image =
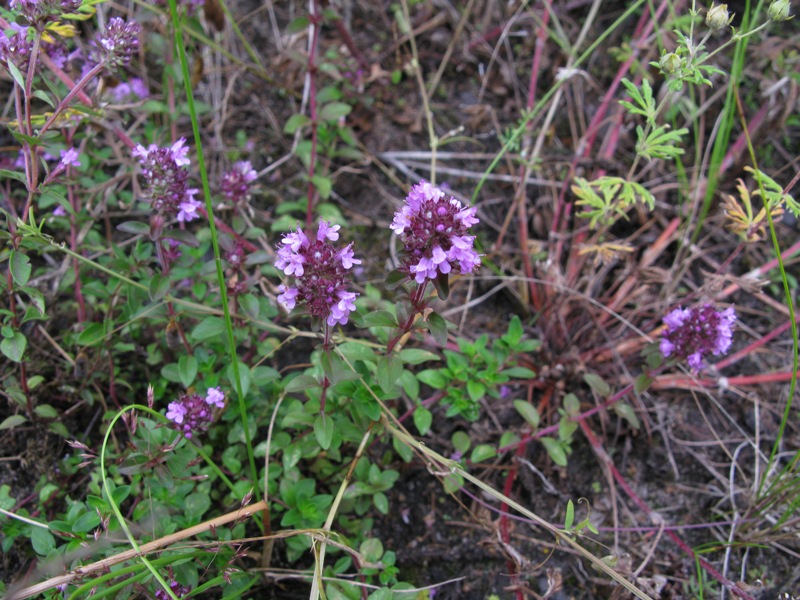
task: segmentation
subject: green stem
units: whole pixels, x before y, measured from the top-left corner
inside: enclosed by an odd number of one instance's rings
[[[170,12],[175,38],[175,44],[178,51],[186,94],[187,103],[191,119],[197,155],[198,167],[201,177],[214,255],[217,276],[228,341],[229,350],[238,399],[239,410],[241,418],[250,468],[250,476],[257,499],[261,500],[262,492],[258,484],[258,479],[252,442],[249,430],[247,412],[242,385],[231,316],[228,303],[227,288],[220,256],[220,249],[209,182],[205,163],[199,126],[186,53],[183,43],[181,22],[178,17],[176,0],[169,0]]]

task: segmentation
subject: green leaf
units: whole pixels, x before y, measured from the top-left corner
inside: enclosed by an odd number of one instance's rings
[[[475,447],[472,452],[471,457],[471,463],[479,463],[485,460],[492,458],[497,454],[494,446],[486,444],[482,444]]]
[[[446,375],[441,369],[429,369],[420,372],[417,377],[421,382],[435,389],[443,389],[448,386],[452,379]]]
[[[427,317],[426,324],[434,340],[441,346],[445,346],[447,342],[447,323],[443,317],[435,312],[433,312]]]
[[[563,407],[567,414],[573,416],[579,413],[580,409],[580,402],[576,395],[571,392],[564,397],[563,402]]]
[[[35,97],[49,105],[51,108],[55,108],[55,105],[52,99],[47,94],[44,90],[35,90],[31,95]]]
[[[369,327],[383,326],[386,327],[397,327],[398,325],[397,320],[393,314],[388,311],[382,310],[370,312],[364,315],[364,326]]]
[[[510,347],[514,347],[521,341],[524,332],[521,320],[518,315],[514,315],[508,326],[507,333],[501,337]]]
[[[22,415],[11,415],[3,420],[0,424],[0,430],[12,429],[27,422],[27,418]]]
[[[378,492],[373,495],[373,502],[377,510],[384,515],[388,515],[389,508],[389,504],[387,496],[382,492]]]
[[[413,458],[413,450],[409,446],[405,444],[396,437],[392,437],[393,447],[403,461],[409,464]]]
[[[56,547],[56,542],[55,538],[48,529],[36,526],[32,526],[31,529],[32,529],[30,537],[32,546],[36,553],[41,556],[45,556]]]
[[[319,381],[314,377],[310,375],[301,374],[293,379],[286,385],[285,390],[286,392],[291,393],[298,392],[313,388],[320,387]]]
[[[467,391],[470,398],[473,402],[478,402],[486,393],[486,387],[483,383],[479,381],[474,379],[470,379],[467,383]]]
[[[627,421],[633,429],[638,430],[640,427],[640,422],[633,409],[629,404],[622,402],[618,402],[614,404],[613,408],[619,416]]]
[[[45,315],[45,303],[43,294],[37,289],[29,287],[23,287],[20,291],[24,292],[29,298],[34,307],[38,310],[41,315]]]
[[[120,231],[137,235],[145,235],[149,236],[150,232],[150,226],[146,223],[138,221],[129,221],[119,224],[116,228]]]
[[[11,360],[18,363],[21,361],[27,346],[27,338],[20,332],[13,332],[13,336],[3,339],[0,343],[0,351]]]
[[[571,499],[569,499],[567,504],[565,520],[564,528],[568,530],[571,529],[574,522],[574,505]]]
[[[328,122],[337,122],[341,117],[345,117],[351,112],[352,108],[350,105],[342,102],[331,102],[322,107],[319,113],[319,119]]]
[[[52,406],[48,404],[40,404],[35,407],[34,411],[39,417],[47,419],[53,419],[58,418],[59,414],[57,410]]]
[[[6,66],[8,69],[17,85],[23,90],[26,89],[24,78],[21,72],[17,66],[11,61],[6,61]]]
[[[683,141],[683,137],[690,131],[685,128],[674,131],[669,131],[669,125],[661,125],[651,130],[645,139],[644,135],[644,131],[641,127],[637,127],[637,139],[636,150],[643,157],[649,160],[656,158],[661,159],[674,159],[686,152],[680,145]]]
[[[580,206],[588,206],[591,210],[580,212],[578,216],[590,219],[590,227],[594,228],[599,224],[607,228],[621,218],[626,218],[627,209],[636,204],[643,204],[653,211],[655,204],[655,198],[643,185],[628,181],[620,177],[603,176],[591,182],[579,177],[574,178],[574,184],[571,189],[578,199],[575,203]]]
[[[544,446],[550,457],[556,465],[563,467],[567,467],[567,456],[565,451],[561,444],[556,440],[550,437],[542,437],[540,440]]]
[[[259,301],[254,294],[247,294],[239,297],[238,299],[239,305],[246,315],[252,319],[257,319],[259,315],[260,309]]]
[[[226,332],[226,326],[224,320],[218,317],[207,317],[196,326],[191,335],[197,341],[203,341],[221,336]]]
[[[438,361],[442,359],[436,354],[427,350],[412,348],[408,348],[400,351],[399,355],[404,364],[415,365],[428,361]]]
[[[291,33],[290,34],[302,32],[308,29],[309,24],[309,20],[308,16],[301,16],[292,20],[287,26],[287,33]]]
[[[506,369],[501,372],[501,374],[509,378],[516,379],[531,379],[536,378],[536,373],[530,369],[523,367],[511,367],[513,368]]]
[[[413,417],[414,423],[420,435],[426,435],[431,426],[433,417],[431,411],[422,406],[418,406],[413,413]]]
[[[449,473],[444,477],[443,482],[444,488],[446,492],[452,494],[458,491],[464,485],[464,481],[463,477],[459,474],[455,473]]]
[[[408,281],[408,275],[404,273],[398,269],[396,269],[389,272],[386,277],[385,284],[387,289],[390,290],[394,289],[400,286],[404,282]]]
[[[170,281],[168,277],[165,277],[159,274],[154,274],[149,285],[149,295],[152,301],[156,302],[165,296],[169,290],[170,286]]]
[[[634,385],[634,390],[636,394],[640,394],[647,390],[653,382],[653,378],[643,373],[638,376],[635,380]]]
[[[330,415],[320,414],[315,418],[314,425],[314,432],[317,440],[320,446],[323,450],[327,450],[330,446],[332,441],[334,430],[334,423],[333,419]]]
[[[179,383],[181,382],[181,377],[179,368],[177,363],[170,363],[163,366],[160,372],[162,376],[170,382]]]
[[[16,250],[12,250],[9,263],[12,276],[17,285],[22,286],[26,285],[30,277],[32,268],[31,269],[30,260],[28,256]]]
[[[78,337],[77,342],[79,346],[93,346],[102,342],[105,337],[105,329],[103,324],[93,322],[88,324]]]
[[[83,513],[73,524],[70,530],[74,533],[87,533],[98,527],[101,521],[100,516],[96,511]]]
[[[247,365],[239,361],[238,366],[239,376],[242,389],[242,394],[245,398],[248,394],[250,383],[250,370]],[[227,377],[233,389],[236,390],[236,381],[233,362],[231,363],[226,370]]]
[[[199,522],[211,505],[210,499],[207,493],[196,492],[188,495],[184,500],[183,505],[185,514],[189,519]]]
[[[645,78],[642,82],[642,89],[641,93],[634,83],[626,79],[622,79],[622,83],[635,103],[636,104],[624,100],[619,103],[626,108],[630,114],[637,114],[645,116],[649,123],[654,124],[654,120],[656,115],[656,103],[652,93],[652,89],[649,83]]]
[[[528,402],[523,400],[514,400],[513,403],[514,407],[530,426],[534,431],[538,428],[540,421],[540,416],[536,408]]]
[[[469,436],[466,432],[460,430],[455,432],[452,436],[451,440],[456,451],[460,452],[463,456],[468,451],[471,446],[471,440]]]
[[[584,381],[589,385],[591,389],[601,397],[605,398],[609,396],[611,392],[610,386],[598,375],[594,373],[586,373],[583,377]]]
[[[25,174],[21,172],[4,169],[0,169],[0,179],[6,179],[4,178],[12,179],[24,184],[27,182],[26,179]]]
[[[194,382],[198,369],[198,363],[194,356],[183,355],[179,358],[178,367],[178,374],[182,385],[187,388]]]
[[[377,538],[368,538],[362,542],[359,548],[359,552],[363,555],[366,560],[372,562],[379,562],[384,553],[383,543]]]
[[[330,178],[320,175],[315,175],[311,178],[311,182],[318,191],[322,199],[326,200],[330,197],[332,190],[332,182]]]
[[[294,134],[298,129],[311,123],[311,119],[307,116],[303,114],[295,114],[290,117],[287,121],[284,126],[284,132],[290,135]]]
[[[400,358],[396,355],[392,355],[380,357],[377,364],[377,380],[383,391],[387,394],[391,393],[395,388],[403,370],[403,364]]]

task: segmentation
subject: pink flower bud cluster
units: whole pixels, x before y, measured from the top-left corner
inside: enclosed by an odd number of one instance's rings
[[[116,17],[110,19],[104,31],[96,37],[97,60],[110,71],[117,71],[120,67],[128,65],[131,59],[139,49],[139,36],[142,28],[135,22],[126,22],[122,19]]]
[[[736,319],[735,311],[732,306],[720,312],[707,303],[702,306],[689,309],[676,308],[664,317],[665,328],[660,344],[660,351],[664,357],[676,356],[686,360],[693,370],[700,370],[703,366],[703,357],[708,354],[721,355],[728,351],[732,343],[733,329]]]
[[[190,593],[191,589],[173,580],[169,584],[170,589],[177,598],[181,598]],[[159,589],[154,593],[156,600],[168,600],[172,597],[163,589]]]
[[[136,77],[132,77],[129,82],[121,82],[114,88],[111,91],[115,102],[122,102],[128,100],[139,100],[149,97],[149,90],[143,79]]]
[[[9,36],[0,31],[0,63],[6,65],[10,62],[24,72],[27,68],[28,62],[30,59],[33,43],[27,39],[27,27],[21,27],[12,22]]]
[[[441,274],[446,275],[456,268],[463,274],[471,273],[480,263],[480,256],[473,248],[474,236],[467,235],[468,229],[479,221],[474,207],[465,207],[454,197],[447,199],[442,190],[426,182],[421,182],[412,188],[402,209],[395,213],[391,228],[404,244],[404,257],[400,269],[421,285],[428,279],[435,279]]]
[[[311,241],[300,228],[284,236],[277,252],[276,267],[295,279],[295,286],[279,285],[280,294],[276,300],[288,311],[293,310],[298,302],[304,302],[310,314],[316,319],[325,320],[328,326],[343,325],[347,323],[349,314],[356,309],[354,302],[358,294],[348,290],[349,279],[346,272],[355,264],[360,264],[361,260],[354,258],[351,243],[338,251],[331,242],[338,241],[340,226],[323,221],[319,225],[316,237]]]
[[[257,174],[249,161],[240,161],[234,164],[232,168],[223,174],[221,186],[222,192],[226,199],[234,204],[238,204],[249,200],[250,194],[250,184],[257,179]]]
[[[197,394],[180,396],[177,401],[171,402],[168,406],[166,416],[172,423],[173,427],[182,433],[188,440],[195,432],[205,432],[208,428],[212,421],[214,408],[224,408],[224,394],[219,387],[208,389],[205,398]]]
[[[186,222],[199,218],[197,210],[203,204],[193,197],[199,191],[195,188],[188,188],[188,171],[185,167],[189,165],[188,148],[184,145],[186,139],[182,138],[170,147],[162,147],[152,144],[147,148],[141,145],[136,146],[132,154],[141,164],[144,177],[148,186],[147,192],[149,200],[156,211],[177,217],[177,221]]]
[[[77,13],[81,5],[83,0],[11,0],[8,6],[12,9],[17,10],[26,22],[40,31],[44,30],[45,26],[49,22],[58,20],[61,15]]]

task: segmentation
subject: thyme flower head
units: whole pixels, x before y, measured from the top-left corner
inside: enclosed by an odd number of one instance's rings
[[[188,170],[184,168],[191,162],[187,157],[188,149],[184,144],[186,139],[182,138],[170,147],[162,147],[152,144],[147,148],[141,145],[136,146],[132,154],[139,159],[144,177],[147,183],[147,196],[155,210],[176,217],[178,221],[187,222],[199,218],[197,210],[203,204],[193,197],[199,192],[197,188],[188,188]]]
[[[27,27],[21,27],[13,22],[8,36],[0,31],[0,63],[5,65],[12,63],[21,70],[26,69],[32,52],[33,43],[27,39]]]
[[[391,228],[404,244],[404,259],[400,268],[420,285],[427,279],[436,279],[440,274],[445,275],[457,267],[462,274],[471,273],[480,263],[480,255],[473,249],[475,236],[467,235],[468,229],[479,222],[475,207],[465,207],[454,197],[447,199],[443,191],[427,182],[420,182],[411,189],[401,210],[395,213]]]
[[[709,354],[718,355],[726,353],[731,346],[734,326],[736,319],[735,311],[732,306],[722,311],[718,311],[710,304],[706,303],[702,306],[689,309],[676,308],[664,317],[665,328],[660,344],[660,351],[664,357],[676,356],[687,361],[690,367],[697,372],[703,367],[703,357]]]
[[[222,192],[226,199],[235,204],[248,200],[250,196],[250,184],[257,178],[257,174],[249,161],[239,161],[234,164],[232,168],[227,171],[223,174],[221,187]]]
[[[169,584],[170,589],[177,598],[181,598],[190,593],[191,589],[173,580]],[[163,589],[158,589],[155,593],[156,600],[168,600],[172,597]]]
[[[213,408],[224,408],[224,394],[218,387],[208,389],[205,397],[195,394],[189,395],[185,394],[169,404],[166,416],[172,422],[172,426],[179,431],[188,439],[198,432],[206,432],[213,419]]]
[[[332,243],[338,240],[340,226],[323,221],[319,223],[316,237],[310,240],[300,228],[284,236],[277,252],[275,266],[289,276],[294,277],[294,286],[280,285],[279,289],[280,293],[277,300],[288,311],[293,310],[299,301],[304,303],[312,317],[326,322],[328,326],[343,325],[347,323],[349,314],[355,310],[355,298],[359,295],[348,290],[349,278],[347,272],[354,265],[362,262],[354,257],[352,243],[338,250]]]
[[[116,71],[121,67],[129,64],[132,57],[139,51],[139,36],[141,32],[141,26],[134,22],[127,22],[120,18],[110,18],[104,31],[96,36],[96,47],[98,62],[103,64],[110,71]]]
[[[57,21],[62,15],[77,13],[81,6],[83,0],[11,0],[8,6],[12,9],[18,11],[25,21],[39,31],[43,31],[48,22]]]

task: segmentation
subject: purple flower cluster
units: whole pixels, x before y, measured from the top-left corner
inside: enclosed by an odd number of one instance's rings
[[[257,174],[249,161],[239,161],[234,164],[232,168],[223,174],[221,186],[222,192],[226,199],[234,204],[238,204],[249,199],[250,195],[250,184],[257,179]]]
[[[12,63],[20,69],[24,71],[27,67],[31,54],[33,44],[27,38],[28,27],[21,27],[12,22],[11,27],[13,31],[9,37],[0,32],[0,62],[5,64]]]
[[[295,287],[279,286],[278,302],[288,311],[292,311],[298,302],[304,302],[310,314],[316,319],[325,320],[328,326],[343,325],[347,323],[349,314],[356,309],[354,301],[358,294],[347,290],[348,278],[345,273],[355,264],[360,264],[361,260],[354,258],[352,243],[339,250],[330,243],[338,240],[340,226],[323,221],[319,225],[316,239],[310,240],[300,228],[284,236],[277,252],[275,266],[287,275],[295,278]]]
[[[199,218],[198,209],[203,204],[193,197],[199,191],[195,188],[188,188],[188,171],[184,168],[191,163],[187,157],[188,149],[185,145],[185,139],[181,138],[170,147],[162,147],[152,144],[147,148],[138,144],[132,154],[139,159],[148,187],[148,195],[153,208],[157,211],[176,216],[178,221],[187,222]]]
[[[184,586],[173,580],[169,584],[170,589],[177,598],[181,598],[190,593],[190,588]],[[157,600],[169,600],[171,597],[166,591],[162,589],[158,589],[154,595]]]
[[[59,19],[61,15],[77,13],[81,5],[83,0],[12,0],[9,4],[10,8],[18,11],[26,22],[40,31],[43,31],[48,22],[55,21]]]
[[[111,92],[115,101],[120,102],[130,99],[138,100],[147,98],[149,95],[149,89],[142,79],[135,77],[128,82],[122,82],[114,88],[113,88]]]
[[[187,439],[192,437],[193,433],[206,431],[213,418],[213,408],[224,408],[224,393],[218,388],[208,388],[206,398],[196,394],[179,396],[178,400],[170,403],[166,415],[167,419],[173,422],[173,427],[184,434]]]
[[[113,72],[128,64],[139,48],[139,36],[141,32],[141,26],[134,22],[125,22],[122,18],[110,18],[104,31],[96,37],[97,62],[103,64],[108,70]]]
[[[471,273],[480,263],[480,256],[473,248],[474,236],[467,235],[468,228],[479,222],[474,207],[466,208],[455,198],[446,199],[444,191],[426,182],[420,182],[411,189],[401,210],[395,213],[391,228],[404,244],[405,257],[400,268],[419,284],[449,273],[457,266],[462,274]]]
[[[718,355],[726,353],[732,344],[733,329],[736,318],[735,312],[732,306],[720,312],[707,303],[702,306],[689,309],[677,308],[664,317],[665,328],[660,344],[660,351],[664,357],[675,356],[686,359],[691,369],[700,370],[703,366],[703,357],[709,354]]]

